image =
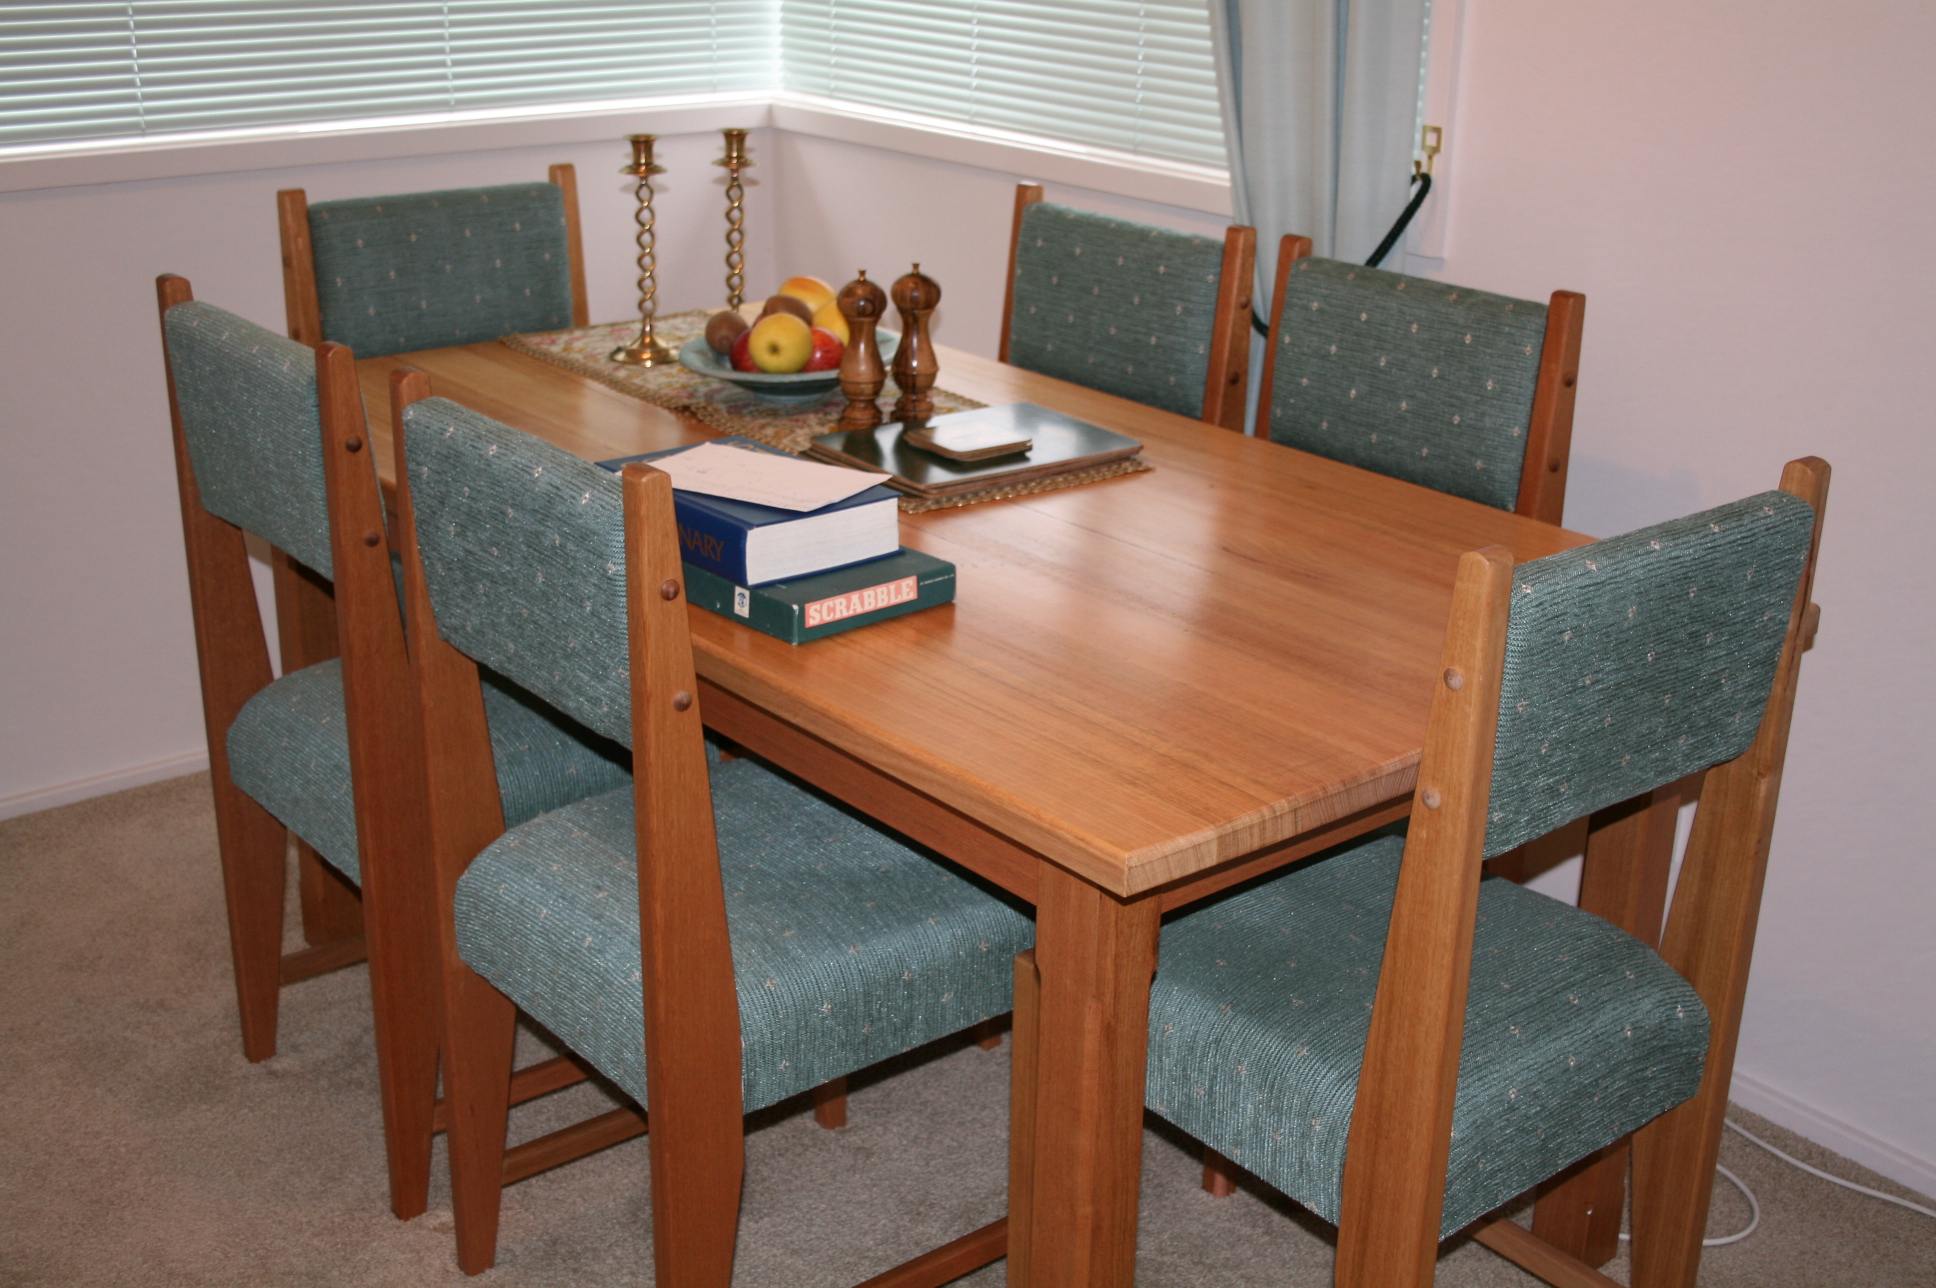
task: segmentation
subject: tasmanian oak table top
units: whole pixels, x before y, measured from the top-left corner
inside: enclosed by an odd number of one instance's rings
[[[1412,791],[1459,554],[1495,542],[1523,561],[1583,543],[1581,535],[954,350],[941,349],[941,385],[989,403],[1032,401],[1140,438],[1154,471],[1015,500],[902,516],[903,543],[958,565],[956,603],[794,647],[697,608],[690,615],[700,675],[1120,896],[1152,889]],[[405,362],[431,373],[434,391],[593,460],[712,438],[709,428],[493,343],[367,360],[359,364],[381,471],[391,481],[387,371]]]

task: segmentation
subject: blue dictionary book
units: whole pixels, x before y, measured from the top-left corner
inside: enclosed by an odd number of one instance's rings
[[[896,554],[900,549],[897,492],[879,484],[853,496],[807,513],[674,489],[675,514],[683,560],[747,588],[810,575]],[[597,462],[615,473],[632,461],[651,461],[687,450],[693,445]],[[713,441],[749,450],[788,454],[739,436]]]

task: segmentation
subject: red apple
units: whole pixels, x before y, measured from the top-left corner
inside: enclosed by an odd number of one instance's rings
[[[754,364],[751,355],[751,327],[740,333],[732,345],[729,356],[730,363],[734,370],[744,372],[756,372],[760,369]]]
[[[813,345],[811,354],[804,368],[805,371],[837,370],[843,359],[845,346],[839,337],[826,327],[816,326],[811,329]]]

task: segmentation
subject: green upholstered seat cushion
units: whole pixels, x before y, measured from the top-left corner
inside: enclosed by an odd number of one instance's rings
[[[215,306],[192,300],[169,308],[164,320],[170,365],[185,438],[202,503],[212,514],[263,538],[327,578],[332,569],[314,353],[310,349]]]
[[[1223,254],[1223,241],[1038,202],[1025,210],[1018,236],[1009,353],[1012,364],[1191,417],[1202,415]]]
[[[227,744],[232,781],[353,881],[361,882],[340,661],[332,659],[281,678],[251,697],[230,727]],[[487,674],[483,692],[506,823],[512,826],[579,799],[630,785],[629,752],[546,707],[514,686]]]
[[[561,188],[545,182],[323,202],[308,207],[323,338],[349,345],[362,357],[493,340],[508,333],[562,328],[572,325],[568,235]]]
[[[1339,1217],[1345,1149],[1403,843],[1387,835],[1354,844],[1196,908],[1165,926],[1152,996],[1146,1096],[1150,1107],[1329,1221]],[[1709,1028],[1707,1013],[1692,988],[1651,950],[1601,919],[1500,879],[1481,885],[1442,1231],[1452,1232],[1693,1094],[1702,1074]]]
[[[1327,259],[1304,258],[1288,276],[1273,364],[1269,424],[1272,440],[1502,509],[1513,509],[1517,501],[1547,313],[1543,304]]]
[[[1029,919],[955,869],[751,760],[738,759],[712,769],[713,798],[740,1010],[745,1108],[756,1109],[1011,1009],[1013,956],[1034,940]],[[508,832],[479,855],[459,882],[454,912],[463,959],[638,1101],[646,1104],[636,847],[632,793],[615,792],[563,808]]]

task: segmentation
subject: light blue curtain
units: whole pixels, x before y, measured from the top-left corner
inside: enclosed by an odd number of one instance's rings
[[[1235,220],[1258,228],[1258,312],[1266,318],[1279,241],[1287,232],[1311,236],[1316,254],[1360,263],[1368,258],[1408,200],[1430,0],[1209,0],[1233,189]]]

